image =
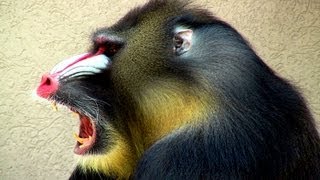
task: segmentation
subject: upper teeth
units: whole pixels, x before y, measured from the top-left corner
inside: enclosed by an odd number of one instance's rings
[[[80,115],[78,115],[80,114],[73,111],[72,112],[72,116],[76,118],[79,118]]]
[[[52,107],[54,111],[58,111],[57,105],[56,102],[52,102]]]

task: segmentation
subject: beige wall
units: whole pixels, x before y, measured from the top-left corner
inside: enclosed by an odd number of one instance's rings
[[[58,113],[53,111],[48,103],[35,102],[30,94],[40,79],[40,75],[50,69],[53,65],[66,57],[86,51],[88,40],[88,36],[95,28],[112,24],[128,10],[145,0],[96,0],[92,1],[82,0],[58,0],[54,1],[36,0],[0,0],[0,71],[1,75],[0,82],[1,86],[0,91],[0,179],[41,179],[66,179],[75,163],[77,158],[73,155],[73,147],[75,143],[72,137],[72,133],[77,130],[77,123],[67,110],[62,109]],[[320,121],[320,0],[312,0],[214,0],[215,4],[209,0],[198,0],[197,4],[201,4],[232,24],[251,42],[257,51],[269,65],[282,75],[298,85],[304,93],[308,100],[315,117]]]

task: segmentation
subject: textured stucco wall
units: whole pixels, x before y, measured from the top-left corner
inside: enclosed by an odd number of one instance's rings
[[[127,0],[97,0],[93,1],[81,0],[58,0],[54,1],[38,0],[0,0],[0,86],[0,179],[32,180],[43,179],[66,179],[76,162],[76,158],[73,154],[73,147],[75,143],[72,137],[72,132],[77,131],[77,123],[67,110],[62,109],[57,113],[53,111],[48,103],[42,103],[33,100],[31,93],[40,79],[40,75],[62,59],[85,51],[88,43],[88,36],[95,28],[112,24],[129,9],[146,1],[142,0],[131,1]],[[209,0],[198,0],[197,3],[211,9],[216,14],[234,25],[253,45],[257,51],[267,63],[283,76],[289,79],[301,88],[308,100],[316,119],[320,120],[320,0],[214,0],[215,4]]]

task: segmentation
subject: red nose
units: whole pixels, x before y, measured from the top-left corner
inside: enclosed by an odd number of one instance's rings
[[[37,93],[40,97],[47,98],[48,98],[56,92],[58,88],[58,80],[56,79],[54,75],[49,74],[45,74],[44,76],[43,74],[40,84],[37,89]]]

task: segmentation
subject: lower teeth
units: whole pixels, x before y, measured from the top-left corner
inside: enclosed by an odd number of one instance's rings
[[[89,145],[90,141],[91,143],[92,136],[87,137],[89,138],[84,138],[78,137],[80,136],[76,133],[73,134],[75,135],[73,135],[77,142],[78,142],[82,145],[78,146],[81,148]]]

